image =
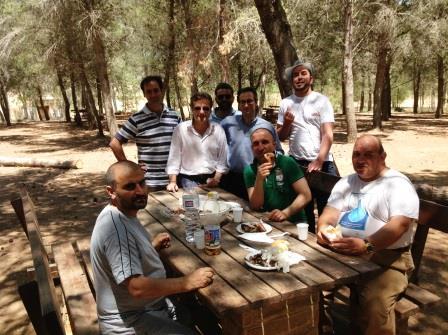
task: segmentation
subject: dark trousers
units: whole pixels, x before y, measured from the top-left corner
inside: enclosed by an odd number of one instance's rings
[[[315,206],[317,206],[318,214],[320,216],[323,210],[326,205],[328,200],[329,194],[324,193],[316,190],[312,190],[312,198],[305,208],[305,212],[307,217],[310,232],[315,233],[316,229],[316,222],[314,212]],[[337,176],[338,175],[335,164],[331,161],[324,161],[321,171],[329,174]],[[306,169],[311,162],[306,160],[299,160],[295,159],[298,164],[304,169],[304,174],[306,171]]]
[[[221,179],[220,187],[229,192],[243,199],[248,200],[248,196],[247,191],[244,180],[243,173],[234,172],[229,170],[228,174],[223,175]]]

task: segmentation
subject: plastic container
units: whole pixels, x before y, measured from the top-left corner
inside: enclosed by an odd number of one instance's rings
[[[221,232],[219,223],[211,217],[209,221],[205,216],[205,220],[202,220],[204,226],[205,248],[205,253],[209,255],[218,255],[221,251]],[[218,200],[219,196],[217,192],[209,192],[207,195],[207,199],[205,203],[204,202],[203,212],[212,214],[213,215],[219,215],[220,211],[220,206]]]
[[[182,203],[185,210],[185,216],[184,220],[185,226],[185,238],[188,243],[194,243],[194,232],[200,228],[199,203],[199,197],[197,193],[192,190],[186,190],[182,196]]]

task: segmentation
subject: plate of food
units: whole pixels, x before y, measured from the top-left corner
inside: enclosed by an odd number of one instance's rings
[[[238,224],[236,228],[237,232],[241,234],[248,233],[270,233],[272,230],[272,226],[271,226],[261,220],[258,222],[244,222],[240,224]]]
[[[246,255],[245,259],[245,263],[250,267],[254,269],[264,271],[268,271],[277,270],[277,263],[276,261],[271,259],[272,260],[263,259],[262,255],[262,251],[257,253],[250,253]]]

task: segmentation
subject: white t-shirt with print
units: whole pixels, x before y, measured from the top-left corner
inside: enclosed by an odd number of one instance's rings
[[[341,225],[341,229],[343,237],[354,237],[365,238],[373,234],[383,227],[393,216],[405,216],[414,219],[418,219],[419,211],[419,199],[414,187],[408,178],[401,173],[395,170],[389,169],[383,176],[371,182],[365,182],[360,179],[356,173],[343,178],[336,184],[332,191],[327,205],[341,211],[338,223]],[[386,249],[394,249],[407,246],[412,243],[416,227],[416,222],[414,221],[407,231],[401,236],[402,237]]]
[[[283,125],[284,119],[284,115],[290,106],[295,117],[293,122],[289,139],[290,150],[288,154],[297,159],[302,159],[311,161],[316,159],[319,153],[321,142],[321,125],[324,123],[334,123],[334,113],[332,105],[327,97],[315,91],[304,97],[299,97],[293,94],[280,102],[278,118],[277,124]],[[332,155],[329,153],[324,161],[332,161]]]

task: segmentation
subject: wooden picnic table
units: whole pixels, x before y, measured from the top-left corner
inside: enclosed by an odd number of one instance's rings
[[[341,285],[356,283],[360,278],[374,274],[380,270],[379,266],[361,258],[337,254],[318,245],[315,236],[311,234],[306,241],[298,241],[295,225],[290,223],[271,223],[274,233],[286,231],[292,234],[286,238],[289,243],[290,250],[305,256],[307,260],[291,267],[289,273],[273,271],[265,272],[252,269],[245,264],[244,258],[248,252],[238,245],[243,242],[239,239],[235,223],[228,223],[222,228],[221,254],[214,256],[210,256],[186,242],[184,227],[177,215],[167,215],[166,207],[172,210],[180,206],[181,192],[173,193],[158,191],[150,194],[148,204],[140,218],[152,235],[162,232],[168,232],[172,237],[171,247],[162,251],[162,258],[175,272],[184,275],[200,267],[207,266],[212,267],[216,273],[213,284],[208,287],[198,290],[197,295],[200,301],[212,311],[218,318],[224,334],[318,334],[320,292]],[[218,188],[221,200],[240,202],[244,209],[243,221],[256,221],[264,213],[252,212],[245,201]]]

